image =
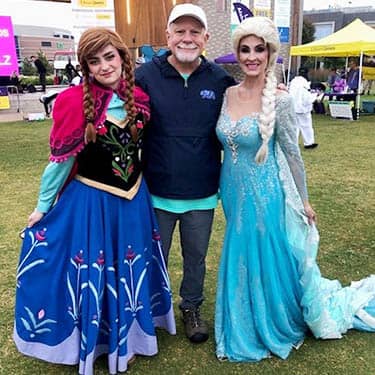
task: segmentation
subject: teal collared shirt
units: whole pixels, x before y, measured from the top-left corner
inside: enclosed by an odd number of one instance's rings
[[[218,203],[218,194],[213,195],[205,198],[184,200],[163,198],[151,194],[152,201],[154,208],[155,208],[175,213],[184,213],[189,211],[198,210],[204,210],[213,209],[217,207]]]

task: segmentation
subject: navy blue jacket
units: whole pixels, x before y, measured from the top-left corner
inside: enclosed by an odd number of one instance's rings
[[[146,126],[143,152],[144,174],[151,193],[160,197],[176,199],[191,199],[204,198],[214,194],[218,191],[218,187],[221,161],[220,145],[216,136],[215,129],[220,112],[224,93],[227,87],[236,84],[234,80],[224,69],[208,61],[203,56],[200,66],[189,76],[186,86],[184,79],[167,60],[169,52],[162,56],[153,58],[151,62],[144,64],[135,70],[136,82],[150,97],[151,111],[151,122]]]

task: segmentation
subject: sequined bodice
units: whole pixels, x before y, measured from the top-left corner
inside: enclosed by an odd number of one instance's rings
[[[232,120],[227,110],[227,97],[225,96],[216,131],[224,150],[224,158],[221,179],[221,189],[223,189],[223,179],[229,176],[232,182],[226,182],[231,185],[242,184],[251,190],[246,193],[259,195],[269,190],[270,186],[278,185],[278,162],[276,156],[276,142],[280,147],[284,154],[302,200],[307,199],[307,192],[304,167],[296,137],[297,133],[295,127],[294,114],[290,96],[285,94],[276,98],[276,121],[273,135],[269,142],[269,152],[266,164],[260,165],[255,162],[255,156],[262,143],[258,125],[258,114],[252,114],[243,117],[236,121]]]
[[[226,101],[224,101],[223,108],[218,122],[216,131],[219,139],[223,146],[224,152],[224,157],[220,181],[220,189],[224,210],[228,212],[229,206],[232,206],[236,212],[242,212],[248,209],[252,211],[258,211],[258,208],[265,207],[272,198],[275,192],[275,189],[268,189],[269,186],[277,186],[276,193],[278,194],[280,190],[278,186],[277,175],[277,167],[273,153],[274,140],[272,138],[269,144],[270,148],[269,157],[264,165],[258,165],[255,161],[255,156],[261,144],[261,139],[258,128],[258,115],[256,114],[243,117],[236,121],[232,121],[226,109]],[[249,205],[248,197],[254,198]],[[243,222],[237,222],[238,225],[242,226]],[[242,214],[237,217],[243,217]]]

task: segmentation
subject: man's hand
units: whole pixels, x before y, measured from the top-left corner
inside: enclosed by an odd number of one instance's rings
[[[283,83],[279,83],[277,87],[277,89],[288,92],[287,86]]]

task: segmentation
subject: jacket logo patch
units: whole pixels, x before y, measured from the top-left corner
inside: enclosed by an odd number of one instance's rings
[[[214,100],[216,99],[215,92],[211,90],[201,90],[200,93],[201,98],[203,99]]]

